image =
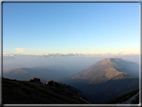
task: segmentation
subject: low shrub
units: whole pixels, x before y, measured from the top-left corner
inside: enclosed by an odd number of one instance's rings
[[[35,81],[39,81],[41,80],[37,77],[34,77],[33,80]]]
[[[34,79],[30,79],[30,82],[37,81],[41,82],[39,81],[41,80],[37,77],[32,78]]]
[[[49,81],[45,84],[52,86],[54,86],[54,81],[52,80]]]

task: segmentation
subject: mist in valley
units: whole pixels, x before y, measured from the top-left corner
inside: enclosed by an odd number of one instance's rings
[[[98,61],[104,59],[104,57],[53,57],[55,58],[49,57],[42,58],[38,57],[35,57],[31,56],[31,57],[26,56],[22,56],[20,57],[16,57],[12,59],[13,58],[9,59],[3,60],[3,70],[6,70],[11,69],[24,67],[29,68],[37,67],[46,66],[60,66],[64,67],[70,71],[71,72],[77,72],[87,68],[94,64]]]
[[[75,74],[76,73],[86,69],[92,66],[93,65],[97,62],[105,58],[111,58],[115,57],[118,58],[122,58],[122,59],[131,61],[136,63],[139,64],[139,55],[127,55],[119,56],[103,57],[44,57],[36,56],[20,55],[22,56],[18,55],[20,56],[13,56],[9,57],[5,56],[3,58],[3,72],[7,71],[6,70],[18,68],[27,68],[44,67],[50,67],[54,68],[59,67],[65,68],[70,74],[71,75]]]

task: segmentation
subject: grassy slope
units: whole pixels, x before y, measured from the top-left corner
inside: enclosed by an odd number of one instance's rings
[[[65,88],[60,88],[52,86],[46,86],[40,82],[36,82],[22,81],[16,81],[2,78],[2,103],[5,104],[84,104],[86,103],[78,98],[74,97],[75,96],[73,95],[78,96],[77,94]]]

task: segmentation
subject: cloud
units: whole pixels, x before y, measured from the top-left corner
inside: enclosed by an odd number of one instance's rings
[[[27,50],[32,50],[30,49],[16,48],[17,52],[21,52],[21,53],[15,54],[11,54],[3,53],[3,56],[11,56],[9,57],[18,56],[27,56],[42,57],[108,57],[112,56],[116,55],[114,56],[128,55],[133,55],[135,54],[127,53],[127,54],[125,53],[127,52],[123,51],[116,53],[106,52],[108,53],[91,53],[93,54],[89,53],[69,53],[65,54],[61,53],[45,53],[41,55],[29,54],[23,54],[24,51]],[[124,52],[125,54],[123,54]]]
[[[26,50],[31,50],[29,51],[34,50],[36,49],[28,49],[20,48],[16,48],[17,51],[15,52],[24,52]]]
[[[27,49],[21,48],[16,48],[17,51],[15,52],[23,52]]]
[[[93,54],[89,54],[75,53],[76,54],[71,53],[65,54],[59,53],[55,54],[51,53],[43,53],[45,54],[41,56],[44,57],[69,57],[73,56],[71,57],[76,56],[91,56]]]
[[[125,55],[122,53],[125,53],[125,51],[120,51],[122,52],[114,53],[109,52],[105,53],[98,53],[94,54],[86,53],[70,53],[66,54],[58,53],[43,53],[45,54],[40,56],[45,57],[108,57],[116,55]],[[130,55],[130,53],[129,53],[126,55]]]
[[[109,52],[105,54],[105,56],[109,56],[113,54],[110,52]]]
[[[49,55],[49,53],[45,53],[44,55]]]
[[[116,54],[120,55],[124,55],[122,54],[125,53],[125,51],[122,51]]]

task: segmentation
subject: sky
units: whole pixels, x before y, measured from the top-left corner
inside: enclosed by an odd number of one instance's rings
[[[33,55],[47,55],[52,53],[57,54],[79,53],[86,54],[125,54],[123,55],[139,54],[140,48],[140,20],[139,3],[3,3],[3,54],[6,55],[16,54]]]

